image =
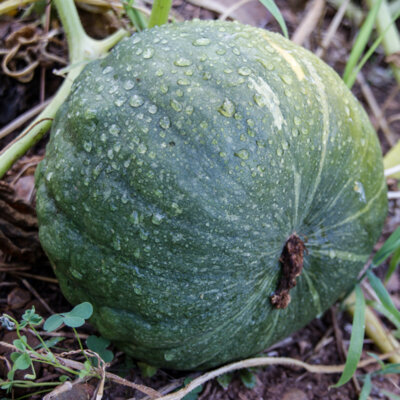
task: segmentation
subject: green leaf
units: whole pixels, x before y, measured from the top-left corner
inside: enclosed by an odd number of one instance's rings
[[[349,87],[349,79],[351,74],[354,69],[366,46],[373,30],[376,17],[381,4],[383,0],[379,0],[375,2],[361,28],[357,38],[354,44],[347,63],[345,69],[343,76],[343,80]]]
[[[41,324],[41,323],[43,320],[43,319],[40,315],[36,314],[34,305],[32,308],[28,310],[25,311],[22,317],[22,320],[26,323],[30,324],[34,326]]]
[[[15,363],[18,358],[19,358],[22,353],[18,352],[13,352],[12,354],[11,352],[10,358],[13,363]]]
[[[106,349],[110,344],[109,340],[102,337],[98,337],[94,335],[90,335],[86,341],[87,347],[91,350],[95,352],[106,362],[110,362],[112,361],[114,356],[112,352],[111,351]]]
[[[398,247],[394,252],[392,256],[391,260],[389,264],[389,267],[384,279],[385,283],[389,281],[390,278],[397,268],[400,263],[400,247]]]
[[[67,316],[63,317],[63,321],[66,326],[68,326],[72,328],[76,328],[81,326],[85,324],[85,319],[82,318],[78,316],[71,316],[68,314]]]
[[[257,382],[256,377],[254,373],[248,369],[244,369],[239,372],[242,383],[244,384],[246,388],[251,389],[253,389],[256,385]]]
[[[221,375],[217,378],[217,382],[221,385],[224,390],[228,389],[229,385],[232,380],[233,374],[231,373],[227,373],[222,375]]]
[[[287,26],[279,9],[276,5],[274,0],[259,0],[267,9],[272,15],[276,20],[280,26],[283,33],[286,38],[289,38]]]
[[[355,294],[356,298],[351,337],[345,367],[343,372],[337,384],[332,386],[336,388],[341,386],[350,380],[357,368],[357,366],[361,356],[363,344],[365,327],[365,300],[361,289],[359,285],[356,285],[355,290]]]
[[[63,314],[66,317],[79,317],[85,320],[89,319],[92,316],[93,312],[93,307],[91,303],[87,302],[84,302],[74,307],[70,312]]]
[[[80,371],[79,374],[79,378],[84,378],[89,375],[90,375],[92,366],[93,365],[89,362],[91,361],[85,361],[84,364],[85,368]]]
[[[365,377],[364,384],[361,392],[359,398],[359,400],[367,400],[371,392],[372,386],[371,379],[371,375],[369,374],[368,373]]]
[[[395,251],[400,247],[400,227],[398,227],[390,236],[385,242],[381,248],[375,255],[372,261],[372,266],[375,267],[379,266],[382,263]]]
[[[147,364],[143,362],[137,362],[137,364],[141,371],[142,377],[146,378],[150,378],[154,376],[157,373],[158,369],[158,368]]]
[[[27,339],[25,335],[20,337],[22,338],[20,339],[15,339],[13,342],[13,343],[15,347],[23,352],[26,351],[27,341]]]
[[[367,273],[367,276],[371,286],[374,290],[380,301],[385,308],[393,317],[397,322],[395,327],[400,328],[400,313],[397,309],[393,303],[389,293],[381,281],[377,278],[373,272],[369,270]]]
[[[43,343],[48,347],[46,348],[51,348],[55,346],[57,344],[65,339],[65,337],[53,337]],[[43,344],[39,344],[35,349],[38,349],[43,348]]]
[[[59,381],[62,382],[67,382],[65,381],[70,380],[70,377],[66,375],[62,375],[60,376],[59,377]]]
[[[32,361],[31,360],[28,353],[20,353],[20,355],[15,361],[13,367],[14,370],[24,370],[30,367]]]
[[[63,323],[63,319],[59,314],[55,314],[51,316],[45,321],[43,328],[45,331],[50,332],[54,331],[59,328],[62,324]]]

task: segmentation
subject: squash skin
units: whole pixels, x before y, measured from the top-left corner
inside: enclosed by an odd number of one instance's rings
[[[100,332],[132,356],[153,365],[185,370],[207,368],[255,354],[300,328],[329,307],[341,295],[350,290],[380,234],[387,210],[386,190],[380,146],[366,114],[335,72],[313,55],[276,34],[230,22],[195,21],[153,28],[121,42],[107,58],[89,64],[75,83],[71,94],[56,116],[46,156],[37,169],[37,206],[41,243],[54,267],[64,294],[71,303],[90,301],[94,307],[93,322]],[[295,231],[307,244],[303,271],[290,293],[293,300],[285,310],[272,308],[269,296],[277,289],[281,268],[278,260],[287,239]]]

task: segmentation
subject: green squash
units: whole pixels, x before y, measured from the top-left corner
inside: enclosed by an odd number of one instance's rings
[[[226,22],[196,21],[153,28],[123,41],[106,58],[89,64],[75,83],[70,96],[56,117],[46,155],[37,172],[37,205],[41,242],[53,265],[65,297],[72,303],[88,301],[94,305],[93,322],[101,334],[131,355],[152,365],[181,369],[205,368],[253,355],[295,331],[326,310],[341,295],[350,290],[380,234],[387,210],[386,190],[379,141],[364,111],[334,71],[315,56],[280,36],[257,28]],[[284,305],[273,304],[274,292],[280,291],[286,274],[283,263],[291,261],[291,248],[296,248],[299,271],[291,277]],[[296,238],[290,248],[288,238]]]

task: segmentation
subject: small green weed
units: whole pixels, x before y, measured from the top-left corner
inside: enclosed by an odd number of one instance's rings
[[[45,321],[41,316],[37,314],[34,307],[25,311],[20,321],[4,313],[0,318],[0,324],[8,330],[15,330],[18,338],[13,341],[14,352],[10,355],[12,366],[7,375],[7,380],[0,379],[0,388],[9,392],[14,388],[24,388],[29,389],[51,387],[43,391],[50,391],[52,387],[57,386],[74,376],[82,379],[89,376],[98,376],[95,369],[98,365],[98,358],[88,357],[75,328],[82,326],[92,314],[93,308],[90,303],[86,302],[76,306],[69,313],[54,314]],[[51,332],[64,325],[73,329],[81,352],[85,356],[84,368],[79,370],[66,366],[58,355],[50,349],[65,339],[61,337],[54,337],[45,341],[36,328],[43,324],[44,331]],[[59,380],[54,382],[35,382],[36,376],[34,362],[50,365],[66,373],[59,376]],[[99,359],[109,363],[113,357],[112,352],[106,349],[110,343],[106,339],[90,336],[87,341],[88,348],[99,355]],[[37,346],[32,347],[23,331],[32,333],[40,342]],[[21,379],[15,379],[16,371],[28,371]]]

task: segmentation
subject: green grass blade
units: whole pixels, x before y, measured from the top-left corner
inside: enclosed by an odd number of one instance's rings
[[[390,295],[381,281],[375,275],[372,271],[368,271],[367,276],[371,286],[374,290],[379,299],[383,306],[393,317],[397,321],[396,325],[399,329],[400,321],[400,313],[395,306],[392,301]]]
[[[276,5],[274,0],[259,0],[264,6],[272,15],[276,20],[280,26],[283,33],[286,38],[289,38],[287,26],[279,9]]]
[[[170,9],[172,5],[172,0],[154,0],[148,27],[151,28],[158,25],[162,25],[168,22],[168,18]]]
[[[372,389],[371,376],[372,375],[368,374],[365,377],[364,384],[361,392],[359,398],[359,400],[367,400],[370,394]]]
[[[344,370],[337,384],[333,385],[333,387],[339,387],[346,383],[351,379],[357,368],[357,366],[361,356],[363,346],[365,327],[365,300],[361,289],[359,285],[356,285],[355,290],[355,306],[352,329],[349,348]]]
[[[381,249],[377,252],[372,261],[372,266],[375,267],[379,266],[382,263],[395,251],[400,247],[400,227],[398,227],[385,242]]]
[[[390,320],[397,329],[399,331],[400,331],[400,327],[398,319],[380,303],[375,301],[367,301],[367,304],[383,315],[389,320]]]
[[[398,12],[394,17],[390,23],[384,30],[381,34],[374,42],[367,52],[363,57],[359,63],[357,65],[351,72],[347,82],[347,86],[350,88],[353,86],[356,79],[357,75],[362,68],[375,51],[378,46],[380,45],[384,38],[387,32],[391,27],[394,22],[400,17],[400,12]]]
[[[400,246],[393,254],[393,255],[389,264],[389,267],[384,279],[385,283],[389,281],[390,278],[397,268],[400,263]]]
[[[136,10],[133,6],[134,0],[124,0],[123,3],[122,3],[126,14],[137,31],[141,31],[146,28],[148,23],[146,19],[140,11]]]
[[[358,61],[363,53],[369,39],[374,26],[375,20],[379,10],[382,0],[378,0],[371,9],[366,19],[361,28],[357,38],[354,44],[344,71],[343,80],[348,87],[349,85],[349,79],[352,72],[356,66]]]
[[[386,390],[382,389],[382,394],[386,395],[390,400],[400,400],[400,396]]]

